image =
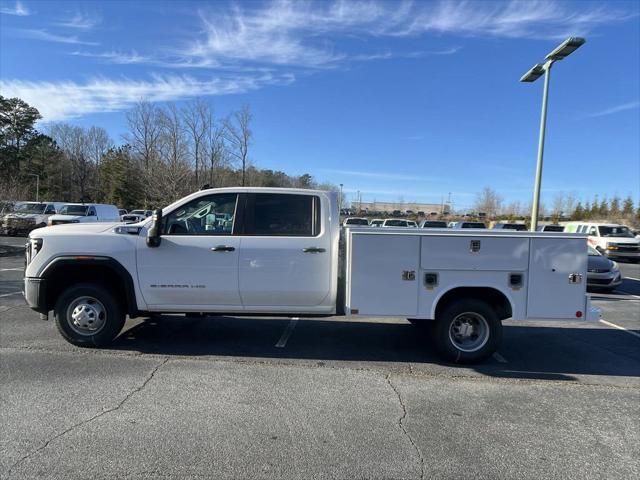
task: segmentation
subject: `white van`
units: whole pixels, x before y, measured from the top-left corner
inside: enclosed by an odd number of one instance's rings
[[[640,260],[640,242],[628,227],[617,224],[593,223],[585,223],[577,222],[567,224],[565,228],[565,232],[572,233],[580,233],[588,235],[588,243],[600,253],[608,257],[617,258],[636,261]]]
[[[120,215],[117,207],[113,205],[87,203],[83,204],[77,203],[73,204],[69,203],[64,205],[58,212],[58,214],[51,216],[47,225],[55,225],[73,223],[100,222],[120,222]]]

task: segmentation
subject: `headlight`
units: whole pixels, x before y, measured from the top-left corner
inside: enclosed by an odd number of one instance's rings
[[[618,249],[618,245],[616,243],[612,243],[608,242],[606,244],[606,249],[611,250],[616,250]]]
[[[52,219],[48,219],[47,224],[48,226],[52,226],[53,224],[53,223]]]
[[[619,270],[619,266],[617,262],[613,261],[612,264],[611,269],[614,270]]]
[[[30,239],[31,247],[31,258],[35,257],[37,254],[42,248],[43,243],[43,239],[41,238],[32,238],[34,239]]]

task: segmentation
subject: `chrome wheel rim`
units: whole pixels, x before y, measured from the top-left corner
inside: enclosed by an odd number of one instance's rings
[[[74,300],[69,306],[67,310],[67,322],[73,331],[81,335],[89,336],[98,333],[105,325],[107,318],[106,310],[104,306],[100,301],[93,297],[87,296],[82,296]]]
[[[489,325],[485,318],[481,315],[475,312],[465,312],[456,316],[450,324],[449,333],[450,342],[459,350],[468,353],[477,351],[486,345],[489,338]]]

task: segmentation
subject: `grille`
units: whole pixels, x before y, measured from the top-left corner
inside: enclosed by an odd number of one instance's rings
[[[607,285],[611,283],[611,279],[591,279],[587,281],[589,282],[588,283],[599,285]]]
[[[640,251],[640,247],[636,245],[630,244],[618,244],[618,251],[629,252],[636,252]]]
[[[597,269],[588,269],[588,272],[591,273],[606,273],[610,271],[610,269],[601,269],[595,268]]]
[[[7,225],[11,227],[15,227],[32,225],[35,223],[35,219],[31,218],[8,218],[7,221]]]

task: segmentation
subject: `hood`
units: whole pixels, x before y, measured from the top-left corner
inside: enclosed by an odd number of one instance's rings
[[[638,245],[639,243],[637,238],[635,237],[602,237],[602,240],[606,242],[614,243]]]
[[[73,215],[59,214],[55,214],[50,217],[50,220],[78,220],[86,216],[82,215]]]
[[[90,222],[88,223],[75,223],[63,224],[40,228],[32,231],[30,235],[31,238],[44,237],[51,235],[64,234],[95,234],[104,232],[114,228],[116,225],[122,225],[122,222],[107,222],[103,223],[97,222]]]
[[[588,255],[588,270],[610,270],[613,266],[613,262],[607,258],[601,255]]]
[[[35,218],[39,216],[42,216],[44,214],[32,213],[19,213],[13,212],[15,213],[10,213],[6,215],[5,214],[5,218]]]

